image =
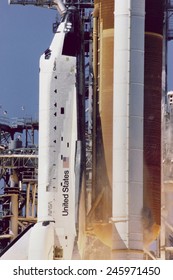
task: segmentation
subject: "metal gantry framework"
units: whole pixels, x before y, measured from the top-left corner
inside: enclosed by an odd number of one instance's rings
[[[37,181],[38,159],[38,148],[36,142],[36,136],[38,129],[38,121],[33,121],[32,118],[10,119],[1,115],[0,120],[0,187],[1,185],[0,197],[0,251],[4,249],[8,244],[28,227],[32,223],[36,222],[37,212]]]
[[[162,208],[161,215],[162,213],[161,228],[161,259],[173,259],[173,219],[172,215],[173,207],[173,105],[171,101],[173,96],[172,92],[168,92],[168,112],[164,115],[163,124],[163,163],[162,196]]]
[[[163,56],[165,67],[166,76],[163,85],[165,84],[164,100],[164,104],[162,104],[162,166],[162,197],[161,220],[161,229],[160,252],[160,259],[173,259],[173,219],[172,215],[173,205],[173,148],[173,107],[172,98],[173,96],[171,92],[166,93],[168,89],[167,72],[167,64],[169,63],[168,59],[169,45],[168,47],[169,42],[173,40],[173,0],[165,0],[165,9],[164,32],[164,43],[164,56]]]

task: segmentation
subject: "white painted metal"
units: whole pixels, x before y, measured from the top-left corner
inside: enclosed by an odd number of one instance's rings
[[[31,229],[30,229],[14,244],[13,245],[10,249],[5,252],[0,258],[0,260],[27,260],[28,258],[28,250],[29,242],[31,231]]]
[[[121,259],[139,259],[143,258],[143,233],[141,219],[141,212],[143,205],[143,103],[144,81],[144,31],[145,9],[145,1],[141,0],[115,0],[114,43],[114,93],[113,116],[113,221],[115,225],[115,234],[113,239],[114,258]]]
[[[55,235],[55,232],[54,223],[51,223],[43,225],[43,224],[38,222],[32,229],[29,237],[28,252],[28,259],[31,260],[53,260],[54,256]]]
[[[76,156],[78,144],[77,133],[77,106],[76,77],[76,57],[72,56],[63,55],[63,47],[66,31],[67,33],[66,20],[60,24],[52,42],[48,50],[41,56],[40,63],[40,79],[39,124],[39,157],[38,180],[38,222],[34,227],[31,234],[29,250],[29,259],[53,259],[53,251],[56,247],[63,251],[62,259],[71,259],[72,255],[76,231],[75,227],[76,219],[76,193],[78,192],[76,188],[76,178],[75,174],[76,162]]]

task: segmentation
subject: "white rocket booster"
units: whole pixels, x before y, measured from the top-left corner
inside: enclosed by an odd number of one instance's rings
[[[143,205],[143,105],[144,83],[144,32],[145,10],[145,1],[141,0],[115,0],[114,59],[114,93],[113,116],[113,207],[113,220],[116,232],[114,243],[115,259],[127,259],[125,258],[136,259],[142,259],[143,231],[141,221],[141,212]]]

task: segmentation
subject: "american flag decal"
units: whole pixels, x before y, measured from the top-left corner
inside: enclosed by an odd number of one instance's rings
[[[69,157],[63,157],[63,168],[69,168]]]

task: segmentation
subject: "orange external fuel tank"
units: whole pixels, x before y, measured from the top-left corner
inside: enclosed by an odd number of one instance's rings
[[[102,220],[107,221],[111,216],[111,205],[112,197],[111,199],[112,179],[112,131],[113,109],[113,48],[114,26],[114,0],[105,1],[103,0],[95,0],[95,7],[93,15],[94,19],[94,34],[96,42],[95,41],[94,60],[94,73],[96,84],[94,99],[95,97],[95,111],[94,136],[93,140],[95,153],[93,168],[94,168],[93,188],[94,200],[98,200],[98,196],[102,193],[100,200],[96,209],[95,216],[96,221]]]

